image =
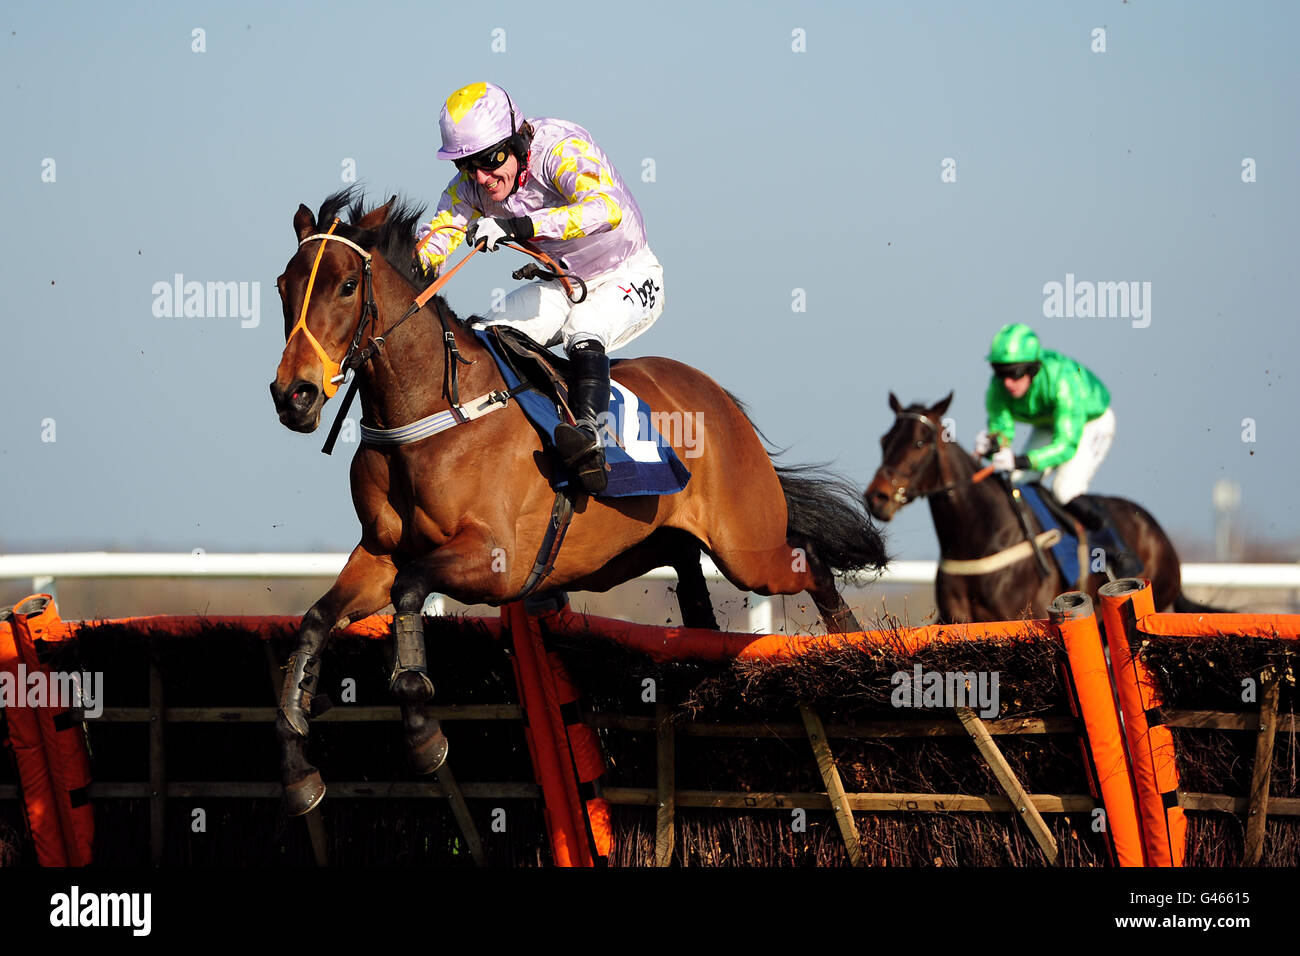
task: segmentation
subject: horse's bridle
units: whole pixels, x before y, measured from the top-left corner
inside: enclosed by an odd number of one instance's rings
[[[286,344],[301,329],[324,365],[325,375],[322,390],[326,398],[332,397],[349,368],[358,369],[383,348],[386,338],[427,303],[436,293],[478,250],[477,246],[454,267],[436,280],[416,297],[403,316],[382,335],[371,336],[369,345],[361,349],[360,344],[368,323],[378,324],[378,313],[373,294],[372,255],[351,240],[332,234],[341,221],[336,217],[326,233],[313,234],[300,241],[299,248],[309,241],[322,240],[311,270],[300,318],[286,339]],[[326,244],[325,240],[341,241],[363,257],[363,300],[362,313],[348,350],[341,363],[334,363],[305,324],[313,285]],[[573,502],[562,488],[557,488],[548,527],[533,566],[521,590],[509,600],[517,602],[532,593],[551,574],[573,515]],[[443,328],[449,372],[445,379],[444,388],[453,410],[439,414],[452,416],[451,424],[468,421],[505,404],[517,391],[534,387],[529,382],[507,392],[492,393],[483,397],[486,401],[468,415],[459,411],[458,364],[474,364],[459,354],[453,330],[449,326],[444,310],[434,309]],[[543,253],[509,243],[504,244],[527,253],[554,270],[539,277],[559,280],[575,304],[586,299],[587,287],[580,277],[570,275]],[[358,385],[359,376],[354,375],[322,451],[327,454],[331,453]],[[580,284],[581,295],[575,299],[569,278]],[[404,443],[412,438],[401,438],[391,443]],[[419,425],[431,421],[427,417]]]
[[[336,217],[327,232],[310,235],[300,241],[299,247],[318,239],[342,242],[362,256],[363,264],[362,295],[363,299],[362,311],[349,348],[341,362],[334,362],[306,325],[307,312],[314,283],[326,244],[323,240],[312,266],[299,319],[286,339],[286,346],[297,332],[302,331],[322,362],[324,369],[322,391],[327,399],[333,396],[353,362],[368,323],[377,320],[378,315],[373,293],[373,279],[371,267],[372,255],[349,239],[332,234],[341,221]],[[376,344],[381,346],[383,339],[381,335]]]
[[[360,347],[368,323],[378,324],[378,312],[373,293],[372,255],[353,241],[333,234],[340,221],[336,216],[328,231],[311,235],[299,241],[299,248],[312,240],[323,240],[312,267],[299,319],[286,339],[286,344],[301,329],[322,362],[325,372],[322,390],[326,399],[333,397],[349,369],[359,368],[383,348],[387,337],[425,305],[478,250],[477,245],[454,267],[439,277],[417,296],[403,316],[382,335],[371,336],[369,346]],[[362,312],[347,352],[341,362],[335,363],[306,326],[307,311],[314,282],[325,247],[325,239],[341,242],[357,252],[363,259],[363,300]],[[542,272],[531,265],[516,271],[514,278],[556,279],[560,281],[571,301],[579,303],[586,299],[587,286],[580,277],[569,273],[544,253],[511,243],[502,244],[528,254],[551,270]],[[445,386],[446,396],[454,405],[459,405],[458,366],[474,364],[459,354],[454,333],[441,310],[436,310],[442,328],[448,367]],[[351,388],[341,407],[326,451],[333,446],[332,439],[350,404],[352,393]],[[569,280],[577,282],[581,291],[576,297]]]
[[[907,484],[900,484],[894,476],[897,472],[893,468],[882,464],[880,471],[894,487],[893,500],[901,507],[917,499],[952,491],[957,487],[968,482],[973,484],[978,483],[992,473],[991,465],[981,469],[969,478],[963,479],[921,492],[909,493]],[[925,415],[920,413],[904,411],[896,413],[898,419],[913,419],[923,423],[931,430],[930,454],[923,464],[914,469],[910,477],[910,483],[914,484],[917,478],[925,474],[927,468],[938,463],[938,451],[939,431],[938,426]]]
[[[454,269],[421,293],[399,320],[383,334],[371,336],[368,345],[362,348],[361,343],[368,325],[378,323],[378,311],[373,292],[372,255],[353,241],[333,233],[341,221],[336,216],[328,231],[307,236],[299,242],[299,248],[311,241],[322,240],[311,270],[299,320],[286,338],[286,345],[299,330],[303,332],[323,364],[324,371],[322,391],[326,399],[333,397],[349,369],[358,369],[382,349],[388,336],[419,310],[454,273]],[[314,282],[326,244],[325,239],[342,242],[361,256],[363,261],[363,300],[362,311],[348,349],[341,362],[335,363],[307,327],[306,318]],[[442,326],[450,373],[446,378],[446,391],[454,406],[459,404],[458,371],[459,364],[474,364],[459,354],[454,334],[441,310],[436,310]],[[358,380],[354,377],[323,449],[326,454],[330,454],[355,393]],[[469,259],[469,255],[457,267]]]

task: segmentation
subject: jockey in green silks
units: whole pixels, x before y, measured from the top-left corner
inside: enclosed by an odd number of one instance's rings
[[[1107,388],[1092,371],[1066,355],[1042,348],[1034,331],[1024,324],[1007,324],[994,336],[987,356],[994,373],[986,394],[987,428],[976,437],[975,454],[990,457],[995,470],[1017,473],[1016,478],[1054,475],[1052,490],[1055,496],[1086,528],[1096,531],[1113,520],[1102,498],[1083,495],[1114,441],[1115,421]],[[1123,549],[1116,557],[1115,576],[1122,577],[1142,570],[1130,553]],[[1011,451],[1017,421],[1033,425],[1028,443],[1019,456]]]

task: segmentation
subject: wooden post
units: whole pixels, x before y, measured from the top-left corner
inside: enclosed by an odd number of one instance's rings
[[[675,826],[674,822],[676,802],[675,773],[675,732],[670,716],[670,710],[666,703],[656,700],[655,711],[657,770],[655,857],[655,867],[667,867],[671,865],[675,849]]]
[[[435,775],[443,793],[447,796],[454,816],[465,840],[472,859],[477,866],[482,867],[487,864],[481,839],[462,792],[454,779],[449,762],[445,761]]]
[[[1059,849],[1051,832],[1028,793],[1022,786],[981,720],[970,707],[958,707],[956,713],[973,740],[980,753],[988,763],[998,783],[1010,799],[1044,853],[1050,865],[1057,865],[1059,861]]]
[[[836,821],[845,843],[851,865],[855,867],[864,866],[864,861],[860,838],[845,791],[826,737],[825,729],[819,717],[811,707],[801,704],[800,711],[829,798],[832,804]]]
[[[1274,668],[1268,668],[1261,675],[1260,679],[1263,686],[1258,724],[1255,758],[1252,776],[1243,860],[1243,866],[1258,866],[1262,857],[1269,802],[1270,777],[1276,728],[1276,713],[1280,689],[1280,683]]]
[[[161,866],[165,858],[166,788],[165,751],[164,688],[161,672],[156,661],[156,644],[155,654],[151,655],[149,679],[150,709],[149,742],[150,834],[150,848],[151,866]]]

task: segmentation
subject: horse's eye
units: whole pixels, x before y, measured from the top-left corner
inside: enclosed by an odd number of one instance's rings
[[[915,448],[919,449],[923,448],[925,443],[921,440],[917,440],[914,444]]]
[[[346,297],[351,295],[356,291],[357,285],[357,281],[354,279],[348,279],[343,285],[341,291],[341,296]]]

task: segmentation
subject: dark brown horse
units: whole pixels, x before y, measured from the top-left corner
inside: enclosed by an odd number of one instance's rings
[[[305,757],[308,726],[322,648],[333,629],[393,605],[397,655],[391,685],[402,704],[407,741],[417,771],[434,772],[445,758],[446,740],[426,711],[431,694],[419,615],[427,594],[439,592],[466,603],[502,604],[520,593],[538,554],[555,502],[552,459],[516,404],[411,444],[382,446],[362,442],[353,457],[350,488],[362,535],[335,584],[306,614],[284,686],[277,726],[283,749],[282,768],[290,812],[307,813],[325,792],[319,775]],[[706,552],[735,587],[763,594],[810,593],[829,631],[857,630],[857,620],[839,596],[832,571],[878,568],[887,560],[881,540],[853,490],[824,476],[774,467],[755,429],[736,400],[705,374],[663,357],[620,362],[614,377],[660,411],[692,416],[698,426],[689,456],[679,436],[666,435],[692,472],[684,492],[663,497],[575,498],[573,523],[545,587],[602,591],[662,566],[677,570],[683,618],[688,625],[717,628],[698,557]],[[394,328],[424,284],[413,267],[414,229],[423,210],[395,198],[368,213],[350,189],[327,198],[316,216],[301,205],[292,221],[299,247],[279,279],[287,341],[271,391],[282,424],[298,432],[313,432],[319,424],[329,379],[349,348],[372,293],[376,314],[372,357],[356,370],[365,426],[387,430],[450,408],[449,370],[457,364],[444,348],[444,327],[453,334],[461,356],[458,394],[464,406],[506,387],[491,357],[439,296],[399,327]],[[347,220],[335,225],[330,241],[319,237],[338,215]]]
[[[1047,618],[1047,606],[1061,592],[1077,589],[1078,582],[1065,580],[1056,562],[1048,558],[1049,574],[1043,575],[1031,551],[1000,569],[984,573],[948,573],[941,565],[983,558],[1003,552],[1027,540],[1004,485],[999,480],[975,481],[981,463],[955,442],[944,440],[941,420],[952,399],[952,393],[933,407],[916,404],[904,408],[891,392],[889,405],[898,418],[881,440],[883,460],[866,492],[867,506],[875,518],[888,522],[899,508],[918,498],[927,498],[940,545],[941,567],[935,583],[939,614],[944,623],[1015,620],[1027,613],[1035,618]],[[1144,567],[1143,575],[1152,581],[1157,609],[1200,607],[1181,596],[1180,561],[1168,537],[1145,508],[1125,499],[1107,496],[1106,503],[1119,532]],[[1096,602],[1098,588],[1109,580],[1103,570],[1089,575],[1086,590]],[[1032,532],[1042,532],[1031,513],[1029,519]],[[1072,533],[1082,532],[1076,523]],[[1092,569],[1092,560],[1082,566]]]

